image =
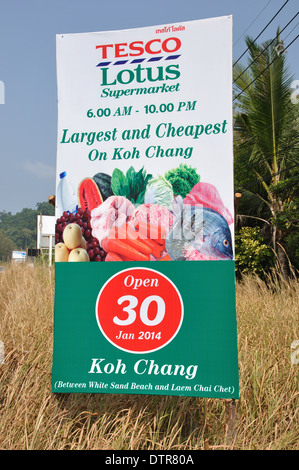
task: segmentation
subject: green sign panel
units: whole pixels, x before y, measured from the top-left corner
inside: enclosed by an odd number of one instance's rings
[[[234,262],[207,261],[198,263],[177,263],[155,263],[155,269],[132,263],[56,263],[55,302],[53,392],[96,393],[131,393],[230,398],[238,398],[238,377],[236,331],[234,275]],[[120,310],[118,300],[125,295],[130,296],[135,314],[133,324],[114,326],[113,320],[116,316],[125,323],[131,312]],[[106,305],[106,325],[104,319],[99,321],[98,301],[101,294]],[[121,273],[119,289],[114,289],[113,282]],[[164,316],[157,319],[164,300],[165,304]],[[150,304],[146,300],[155,295]],[[105,298],[105,288],[109,296]],[[129,300],[122,304],[129,305]],[[147,302],[146,312],[143,307]],[[143,312],[144,318],[139,319]],[[172,329],[169,336],[170,324]]]

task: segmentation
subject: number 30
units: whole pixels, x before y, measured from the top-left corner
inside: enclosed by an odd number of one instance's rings
[[[144,299],[140,307],[140,318],[143,323],[148,326],[155,326],[162,322],[165,315],[165,301],[159,296],[153,295]],[[117,302],[120,306],[123,302],[128,301],[130,304],[123,308],[123,312],[124,310],[128,315],[125,320],[121,320],[116,315],[113,319],[113,322],[118,325],[125,326],[132,324],[136,319],[137,315],[134,309],[138,304],[138,299],[134,296],[130,295],[126,295],[119,298]],[[148,312],[149,306],[153,300],[157,305],[157,312],[155,318],[151,321],[148,316]]]

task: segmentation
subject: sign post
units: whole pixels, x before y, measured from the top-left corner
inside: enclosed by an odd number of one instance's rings
[[[235,299],[232,113],[232,17],[227,17],[118,31],[57,35],[58,123],[55,258],[55,300],[52,392],[146,394],[209,397],[234,399],[239,397]]]
[[[55,236],[55,217],[53,216],[38,215],[37,218],[37,250],[41,250],[41,252],[45,251],[48,253],[49,261],[49,267],[53,266],[52,265],[52,255]]]

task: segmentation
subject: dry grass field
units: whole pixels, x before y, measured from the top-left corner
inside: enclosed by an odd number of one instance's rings
[[[54,292],[54,273],[44,266],[8,265],[0,275],[0,338],[5,348],[5,360],[0,366],[0,450],[199,450],[203,449],[220,450],[224,449],[243,450],[299,450],[298,401],[299,397],[298,384],[299,364],[291,360],[291,343],[299,338],[298,324],[299,284],[294,280],[289,283],[273,282],[267,286],[257,278],[246,277],[243,282],[237,284],[237,312],[240,379],[240,399],[236,401],[236,422],[233,435],[229,443],[225,438],[225,404],[223,400],[159,396],[82,394],[54,394],[50,392],[51,375]]]

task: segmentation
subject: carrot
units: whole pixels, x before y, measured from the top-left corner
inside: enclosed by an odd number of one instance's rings
[[[114,235],[115,233],[117,241],[118,240],[120,240],[126,243],[130,246],[134,248],[138,251],[147,255],[151,255],[151,251],[149,247],[144,243],[142,239],[138,239],[138,235],[127,223],[126,225],[121,227],[116,230],[113,230],[112,234],[113,236],[109,236],[109,238],[114,239]]]
[[[169,255],[165,255],[165,256],[159,259],[159,261],[171,261],[172,260]]]
[[[123,240],[126,244],[140,252],[146,255],[150,255],[151,254],[151,250],[149,246],[145,244],[143,240],[142,241],[138,239],[138,240],[128,238],[124,240]]]
[[[109,238],[118,238],[118,234],[119,228],[117,226],[113,226],[110,230],[109,234]]]
[[[145,244],[150,248],[151,252],[155,258],[159,258],[162,256],[163,252],[164,251],[162,246],[160,245],[154,240],[147,238],[149,239],[142,239]]]
[[[135,261],[133,259],[128,257],[123,256],[122,255],[123,261]]]
[[[132,239],[137,239],[139,236],[138,232],[133,229],[132,226],[127,223],[126,225],[125,223],[125,229],[127,233],[127,236]]]
[[[161,244],[159,240],[155,240],[158,241],[156,242],[160,244],[163,250],[163,252],[166,248],[165,249],[166,243],[164,238],[162,241],[161,239]]]
[[[138,221],[136,225],[137,230],[138,228],[140,238],[145,239],[143,238],[148,238],[153,239],[158,242],[156,243],[162,244],[164,239],[166,238],[167,234],[166,230],[162,227],[154,224],[150,224],[146,222],[142,221]]]
[[[134,248],[126,243],[122,240],[117,240],[108,238],[102,239],[102,248],[107,252],[113,252],[125,257],[130,258],[135,261],[150,261],[150,256],[145,254],[138,251]]]
[[[122,261],[124,260],[121,256],[116,253],[112,252],[109,252],[106,256],[105,261]]]
[[[121,227],[113,226],[110,231],[109,234],[109,238],[121,239],[125,239],[129,238],[134,239],[138,239],[138,233],[128,224],[123,224]]]

